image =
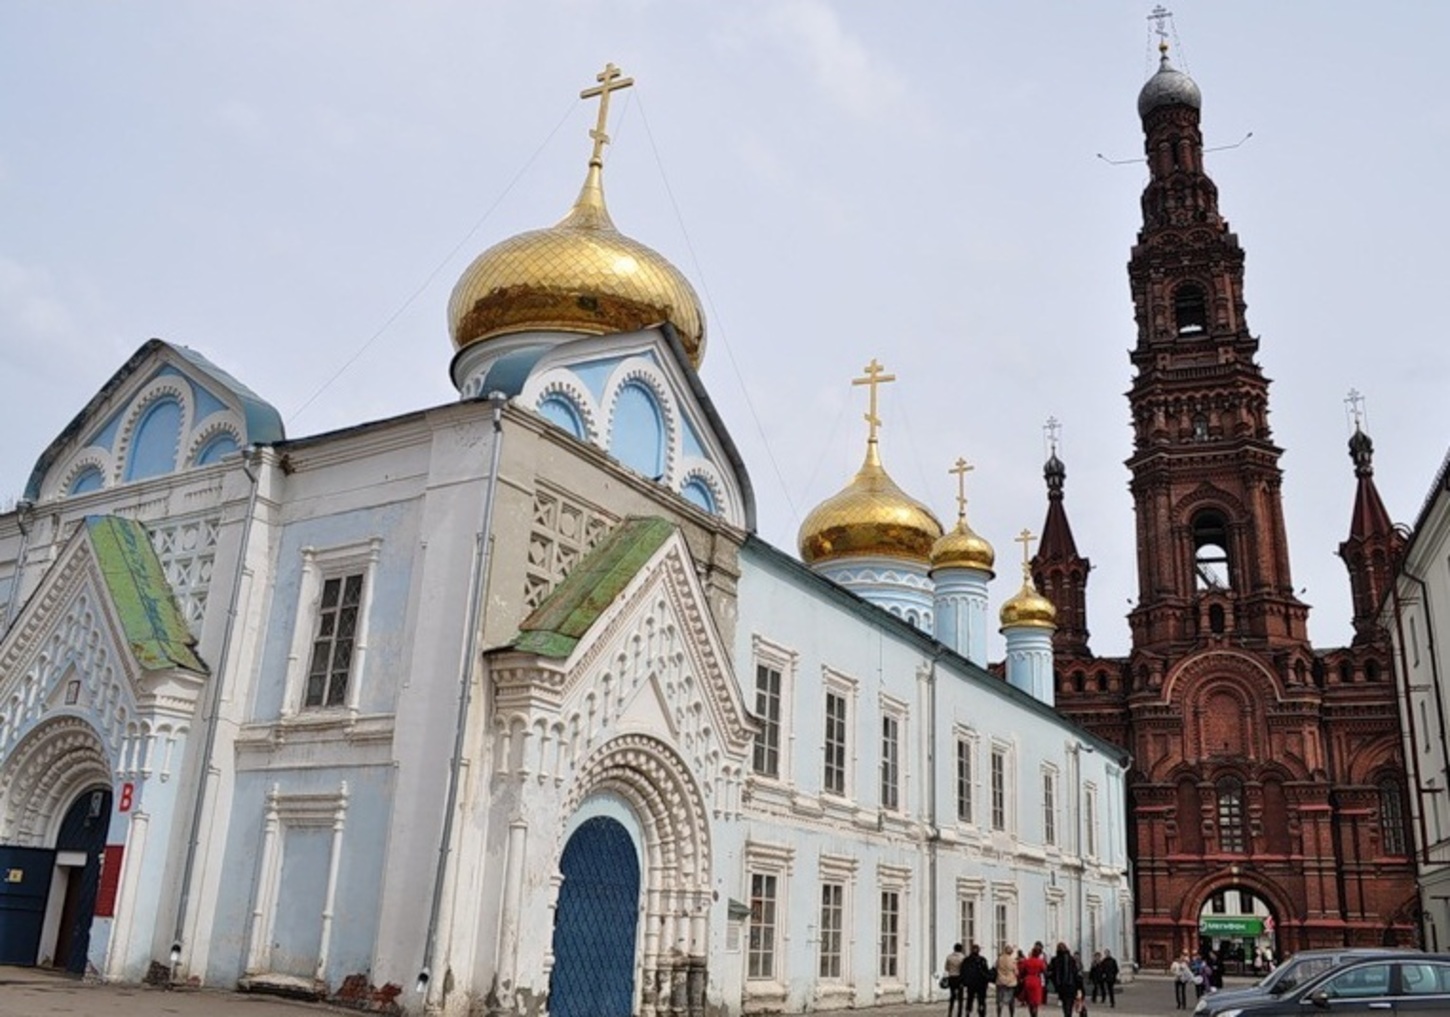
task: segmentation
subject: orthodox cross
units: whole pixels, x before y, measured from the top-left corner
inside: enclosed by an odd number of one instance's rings
[[[632,86],[633,78],[621,78],[621,70],[611,62],[595,77],[600,84],[581,91],[580,98],[587,99],[599,96],[600,100],[596,127],[589,132],[594,144],[590,164],[602,166],[602,158],[603,148],[610,140],[606,132],[610,93]]]
[[[1028,529],[1024,528],[1014,541],[1023,544],[1023,569],[1024,579],[1030,579],[1031,575],[1030,567],[1031,553],[1031,543],[1038,538]]]
[[[1164,24],[1172,18],[1172,12],[1159,3],[1148,16],[1148,20],[1156,23],[1153,31],[1159,38],[1159,46],[1160,52],[1166,53],[1168,49],[1168,32]]]
[[[1364,415],[1364,397],[1357,389],[1351,388],[1344,401],[1355,431],[1362,430]]]
[[[1055,456],[1058,450],[1062,423],[1054,416],[1049,416],[1043,428],[1047,441],[1050,456]]]
[[[896,381],[896,375],[883,374],[883,368],[874,357],[864,369],[866,376],[852,380],[853,386],[865,385],[869,387],[869,408],[864,418],[869,426],[868,442],[873,443],[877,442],[877,431],[881,424],[877,411],[878,407],[878,385]]]
[[[952,468],[948,472],[958,478],[958,489],[957,500],[959,513],[958,520],[965,520],[967,499],[965,495],[965,474],[976,469],[963,458],[959,457]]]

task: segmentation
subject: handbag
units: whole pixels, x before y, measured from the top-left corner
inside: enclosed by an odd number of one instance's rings
[[[944,989],[950,989],[950,981],[949,976],[944,975],[939,978],[939,988]]]

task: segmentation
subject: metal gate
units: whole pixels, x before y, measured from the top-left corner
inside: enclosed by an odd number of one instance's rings
[[[560,863],[562,877],[553,936],[553,965],[548,1006],[551,1017],[630,1017],[633,1005],[640,881],[640,867],[633,842],[622,824],[605,816],[587,819],[567,841]]]
[[[62,822],[56,845],[58,852],[84,852],[85,866],[72,869],[67,880],[67,891],[58,932],[54,963],[72,973],[84,974],[86,970],[91,926],[94,916],[100,879],[100,870],[110,820],[112,795],[110,789],[96,789],[82,794],[69,808]]]
[[[0,964],[33,966],[36,962],[55,860],[55,851],[48,849],[0,846]]]

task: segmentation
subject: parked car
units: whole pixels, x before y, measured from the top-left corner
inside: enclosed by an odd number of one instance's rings
[[[1218,1012],[1219,1017],[1275,1017],[1329,1012],[1339,1017],[1382,1017],[1387,1013],[1450,1014],[1450,954],[1426,954],[1409,952],[1371,957],[1358,957],[1333,967],[1295,988],[1276,996],[1244,1001]]]
[[[1194,1011],[1195,1017],[1215,1017],[1245,1002],[1276,998],[1306,983],[1333,967],[1350,960],[1363,957],[1397,956],[1420,951],[1391,948],[1327,948],[1302,950],[1294,954],[1254,985],[1242,988],[1223,990],[1204,996],[1198,1000]]]

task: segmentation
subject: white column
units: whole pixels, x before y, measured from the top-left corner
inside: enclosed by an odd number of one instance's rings
[[[138,891],[139,875],[144,858],[150,818],[147,813],[137,810],[131,813],[123,850],[122,869],[117,889],[116,908],[106,962],[106,979],[121,977],[125,970],[133,929],[136,896]]]

